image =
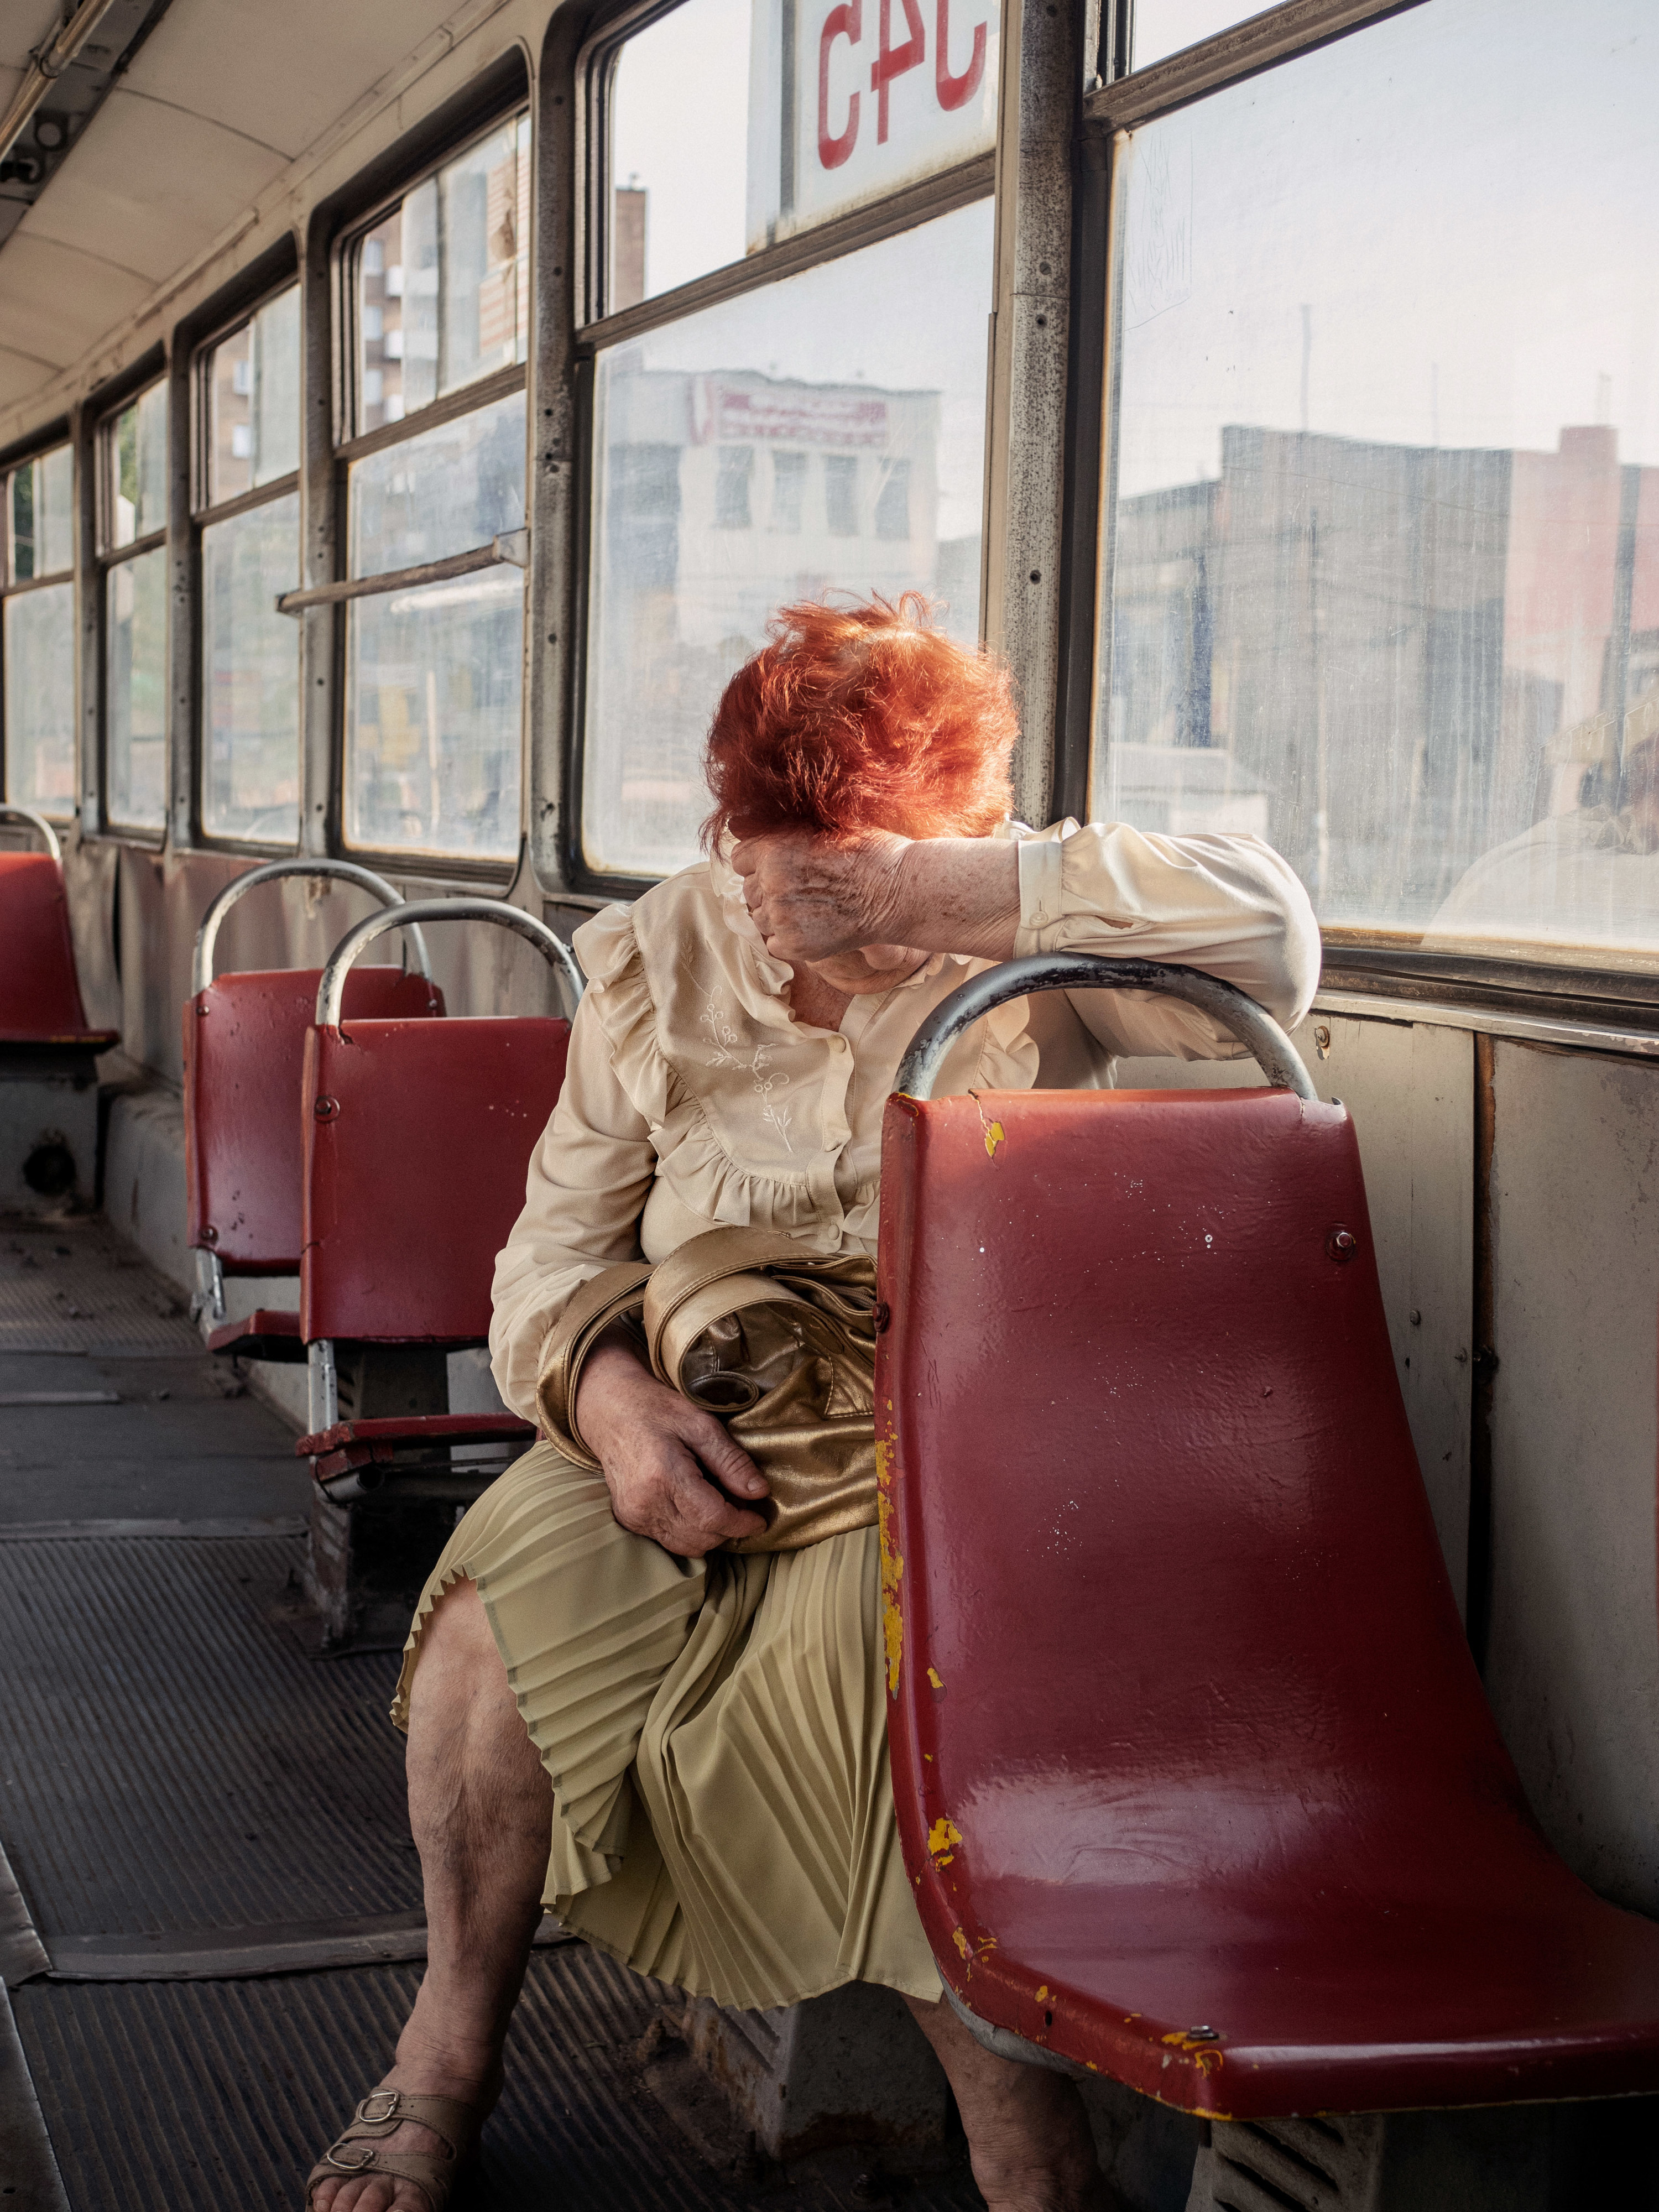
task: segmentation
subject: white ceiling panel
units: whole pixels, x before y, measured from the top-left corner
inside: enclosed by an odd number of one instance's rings
[[[176,0],[137,54],[124,83],[242,133],[293,158],[306,149],[383,76],[454,12],[458,0]]]
[[[98,262],[70,248],[30,235],[20,228],[0,255],[0,342],[20,355],[51,363],[53,369],[70,364],[94,346],[108,330],[135,312],[153,288],[149,280],[106,262]],[[48,371],[40,371],[36,381],[46,382]]]
[[[286,165],[282,157],[214,123],[169,108],[128,90],[125,84],[112,94],[56,177],[20,227],[20,233],[76,246],[156,282],[208,246]],[[0,251],[0,282],[3,281],[6,255]]]

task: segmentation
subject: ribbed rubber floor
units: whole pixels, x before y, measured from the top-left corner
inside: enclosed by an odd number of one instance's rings
[[[386,2060],[418,1982],[417,1969],[386,1967],[241,1983],[92,1986],[32,1985],[13,1994],[16,2020],[74,2212],[296,2212],[304,2174]],[[710,2170],[641,2080],[635,2045],[665,1991],[577,1944],[535,1956],[508,2045],[508,2089],[486,2133],[481,2181],[455,2208],[461,2212],[710,2212],[766,2204],[775,2212],[849,2212],[866,2199],[823,2173],[797,2167],[787,2188],[763,2191]],[[961,2181],[911,2185],[900,2199],[905,2212],[965,2212],[981,2200]]]
[[[9,1215],[0,1228],[0,1352],[52,1352],[134,1356],[149,1353],[201,1354],[201,1341],[188,1316],[186,1303],[164,1279],[150,1268],[100,1219],[88,1218],[61,1223],[33,1223]]]
[[[385,1653],[321,1661],[309,1657],[301,1629],[284,1621],[302,1547],[291,1536],[168,1541],[133,1537],[37,1540],[20,1534],[0,1547],[0,1837],[42,1936],[264,1926],[404,1911],[421,1905],[418,1866],[408,1833],[400,1741],[385,1717],[398,1662]]]

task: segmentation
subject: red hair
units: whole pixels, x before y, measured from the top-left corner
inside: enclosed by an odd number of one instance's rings
[[[716,709],[705,750],[704,769],[715,805],[702,830],[710,849],[729,827],[742,837],[790,827],[836,834],[878,827],[914,837],[986,835],[1011,811],[1008,761],[1019,731],[1008,673],[984,652],[958,644],[932,624],[927,601],[908,592],[895,605],[879,596],[845,608],[811,601],[782,608],[769,624],[769,641],[731,678]]]

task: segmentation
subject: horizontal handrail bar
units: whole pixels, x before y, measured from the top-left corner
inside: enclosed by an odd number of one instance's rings
[[[398,570],[297,589],[279,595],[274,603],[277,613],[296,617],[313,606],[335,604],[460,577],[494,566],[508,565],[525,569],[528,564],[528,531],[523,530],[499,534],[488,544]]]
[[[1272,1086],[1286,1088],[1305,1101],[1317,1100],[1316,1087],[1289,1036],[1255,1000],[1219,979],[1193,968],[1129,957],[1112,958],[1091,954],[1052,953],[1026,956],[999,965],[965,982],[942,1001],[918,1030],[896,1073],[895,1091],[926,1101],[950,1046],[964,1030],[999,1006],[1035,992],[1054,989],[1139,989],[1178,998],[1206,1012],[1252,1054]]]

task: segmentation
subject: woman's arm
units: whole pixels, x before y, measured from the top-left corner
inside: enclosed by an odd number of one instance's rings
[[[603,1031],[585,1009],[578,1012],[562,1097],[530,1163],[526,1206],[495,1264],[491,1363],[505,1402],[533,1420],[540,1356],[549,1332],[579,1285],[610,1265],[639,1255],[638,1224],[654,1176],[656,1158],[647,1124],[617,1081]],[[621,1339],[598,1346],[585,1365],[577,1411],[580,1431],[599,1458],[617,1522],[682,1557],[700,1557],[727,1538],[753,1535],[764,1525],[757,1513],[732,1505],[715,1483],[737,1497],[763,1498],[768,1485],[720,1423],[658,1381]]]
[[[1237,986],[1290,1028],[1304,1017],[1320,973],[1320,939],[1307,893],[1285,860],[1256,836],[1210,832],[1176,838],[1107,823],[1020,838],[913,841],[878,831],[838,840],[802,832],[781,832],[740,843],[733,855],[751,911],[773,955],[822,967],[831,975],[873,938],[884,945],[1000,960],[1027,952],[1073,951],[1194,965]],[[1204,1056],[1234,1049],[1224,1034],[1195,1009],[1130,990],[1067,993],[1080,1018],[1111,1053]]]

